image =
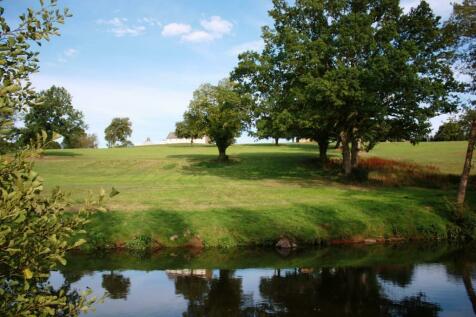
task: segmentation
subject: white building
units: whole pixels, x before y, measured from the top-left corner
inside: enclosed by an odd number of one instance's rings
[[[165,140],[160,142],[160,144],[184,144],[188,143],[188,144],[192,143],[192,139],[188,138],[178,138],[174,132],[170,132]],[[210,140],[208,136],[204,136],[204,137],[197,139],[193,139],[193,143],[196,144],[209,144]]]

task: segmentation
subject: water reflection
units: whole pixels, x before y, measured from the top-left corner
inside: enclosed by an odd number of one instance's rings
[[[96,316],[185,316],[189,317],[210,316],[424,316],[474,316],[476,312],[476,296],[474,286],[476,278],[474,247],[459,248],[445,246],[416,248],[412,245],[395,248],[370,247],[366,249],[347,249],[317,250],[284,258],[274,253],[261,252],[262,266],[255,262],[251,263],[245,251],[220,251],[220,259],[214,254],[153,255],[135,259],[125,254],[112,254],[101,257],[81,255],[73,256],[68,266],[61,273],[64,278],[78,287],[91,286],[100,296],[103,290],[109,294],[104,304],[97,306]],[[208,265],[208,269],[194,268]],[[234,252],[243,253],[244,259]],[[216,266],[224,269],[211,269]],[[194,269],[182,269],[188,266]]]

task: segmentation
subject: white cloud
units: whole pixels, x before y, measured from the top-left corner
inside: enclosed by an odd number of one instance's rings
[[[97,24],[104,25],[110,26],[109,31],[113,33],[116,37],[133,36],[138,36],[144,33],[147,28],[143,25],[127,25],[128,19],[126,18],[115,17],[109,20],[102,20],[104,19],[97,20]]]
[[[181,38],[183,41],[193,43],[199,43],[210,42],[214,40],[214,38],[210,33],[203,31],[193,31],[193,32],[183,35]]]
[[[79,50],[73,48],[69,48],[65,50],[57,56],[57,63],[63,64],[66,63],[73,58],[79,54]],[[55,65],[55,63],[50,63],[53,65]]]
[[[160,21],[154,18],[148,17],[144,17],[139,19],[138,20],[139,23],[148,25],[152,27],[156,26],[160,26],[162,25]]]
[[[230,52],[231,55],[236,56],[244,52],[249,51],[258,51],[258,52],[262,50],[264,46],[264,44],[262,40],[255,40],[257,41],[252,41],[243,43],[235,46],[231,48],[229,52]]]
[[[162,31],[162,35],[166,37],[170,37],[175,36],[186,34],[191,32],[192,29],[190,25],[186,24],[178,23],[171,23],[164,26]]]
[[[233,25],[232,23],[217,16],[213,16],[208,19],[201,20],[200,23],[203,29],[193,29],[189,24],[177,23],[172,23],[165,25],[162,31],[162,35],[166,37],[180,36],[181,41],[192,43],[208,43],[221,38],[232,31]]]
[[[232,23],[228,21],[223,19],[219,16],[213,16],[208,20],[202,20],[200,23],[203,28],[207,31],[215,38],[221,38],[222,36],[231,32],[233,25]]]
[[[73,57],[77,55],[78,53],[78,51],[76,49],[72,48],[68,48],[68,49],[64,51],[64,55],[68,57]]]

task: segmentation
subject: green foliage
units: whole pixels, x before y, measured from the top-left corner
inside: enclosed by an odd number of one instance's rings
[[[453,3],[453,13],[448,24],[452,26],[457,32],[459,38],[456,44],[459,70],[463,73],[471,77],[471,82],[468,86],[468,91],[472,93],[476,92],[476,25],[475,21],[476,17],[476,0],[465,0],[461,3]]]
[[[48,141],[52,139],[54,133],[60,134],[63,138],[63,143],[67,148],[72,146],[73,140],[86,133],[84,131],[87,127],[84,122],[82,112],[75,109],[72,104],[72,97],[65,88],[53,86],[51,88],[38,94],[38,103],[33,107],[31,107],[24,117],[25,128],[21,130],[22,136],[21,138],[24,145],[29,144],[31,140],[34,140],[36,135],[42,131],[46,131],[48,137]]]
[[[133,239],[126,242],[126,247],[131,250],[138,251],[143,251],[148,250],[151,246],[152,240],[150,236],[144,235],[140,235],[133,238]]]
[[[65,148],[96,148],[98,147],[98,143],[97,136],[94,134],[86,134],[85,132],[81,132],[81,133],[74,134],[69,136],[67,144],[64,142],[63,144]]]
[[[454,54],[453,46],[456,40],[453,25],[443,26],[424,0],[407,14],[402,12],[399,0],[382,1],[324,0],[312,1],[300,0],[290,3],[284,0],[275,0],[270,15],[274,21],[273,27],[263,27],[264,49],[262,53],[248,52],[239,56],[239,63],[232,76],[252,96],[257,108],[254,113],[260,121],[263,114],[273,119],[285,110],[293,116],[293,120],[287,120],[288,131],[293,135],[318,141],[321,154],[325,158],[328,142],[333,139],[339,140],[343,146],[343,160],[346,174],[351,173],[351,166],[356,167],[358,151],[363,147],[370,149],[381,139],[403,139],[415,142],[427,135],[430,127],[429,118],[441,113],[455,110],[457,105],[456,93],[463,88],[454,78],[451,65]]]
[[[465,125],[460,121],[454,119],[450,119],[442,124],[439,128],[433,139],[433,140],[438,141],[462,141],[467,139],[469,134]]]
[[[27,158],[31,152],[24,151],[16,154],[14,158],[1,157],[0,164],[0,273],[0,290],[2,297],[0,304],[0,311],[7,316],[77,315],[82,308],[86,309],[91,302],[75,291],[55,290],[47,284],[45,279],[48,275],[49,271],[55,269],[59,264],[66,265],[65,252],[80,246],[86,241],[72,239],[73,234],[79,232],[86,222],[85,217],[82,213],[71,214],[66,217],[64,213],[67,206],[64,194],[58,189],[53,190],[49,196],[43,194],[44,187],[42,178],[32,168],[32,162]]]
[[[204,121],[196,117],[196,113],[190,111],[186,111],[183,116],[183,121],[176,123],[176,128],[175,133],[177,137],[182,138],[190,138],[192,144],[194,139],[200,138],[205,135],[205,130]]]
[[[216,86],[209,84],[205,84],[201,86],[194,92],[193,97],[188,110],[184,115],[185,126],[189,127],[193,125],[195,131],[199,131],[201,135],[205,135],[209,136],[211,141],[215,143],[218,147],[220,160],[227,160],[226,150],[235,140],[241,133],[244,127],[244,123],[248,120],[248,114],[246,110],[249,104],[249,100],[246,95],[241,95],[234,89],[234,83],[228,80],[223,80]],[[178,128],[181,128],[181,123]]]
[[[5,10],[3,6],[0,6],[0,114],[0,138],[5,138],[12,128],[14,115],[19,111],[28,107],[35,103],[36,95],[31,86],[29,76],[38,70],[38,54],[31,49],[32,42],[36,42],[39,46],[43,41],[48,40],[53,36],[59,35],[58,24],[63,24],[65,18],[71,16],[67,9],[62,10],[56,9],[56,0],[53,1],[46,5],[40,0],[41,6],[39,10],[28,9],[27,12],[20,15],[18,24],[14,27],[10,25],[4,15]]]
[[[111,122],[109,126],[105,130],[105,138],[108,144],[108,147],[125,147],[133,144],[128,140],[132,133],[132,124],[129,118],[114,118]]]

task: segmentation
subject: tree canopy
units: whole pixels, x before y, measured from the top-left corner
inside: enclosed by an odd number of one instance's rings
[[[63,137],[63,143],[66,148],[72,147],[72,140],[77,138],[84,133],[87,127],[84,121],[84,117],[81,111],[74,109],[72,102],[72,98],[69,92],[63,87],[52,86],[52,87],[39,93],[38,98],[38,104],[30,108],[24,117],[25,128],[21,130],[23,144],[27,144],[39,134],[43,131],[47,132],[48,141],[51,141],[55,132]]]
[[[235,142],[235,138],[239,137],[248,118],[247,107],[248,98],[244,95],[240,95],[235,89],[235,84],[227,79],[222,81],[217,85],[205,84],[200,86],[194,93],[188,109],[184,115],[184,122],[188,123],[188,127],[193,122],[193,127],[199,131],[198,135],[205,135],[209,136],[211,141],[215,143],[219,151],[219,160],[227,160],[226,149]]]
[[[123,147],[128,146],[132,144],[130,140],[128,140],[132,133],[132,123],[129,118],[113,118],[109,126],[105,130],[105,138],[109,147],[118,147],[116,146]]]
[[[293,130],[297,137],[309,137],[319,142],[321,159],[325,160],[328,143],[333,139],[341,141],[345,174],[349,174],[357,164],[358,153],[363,144],[367,150],[380,140],[392,137],[416,142],[428,133],[430,126],[429,119],[437,114],[455,110],[458,98],[453,94],[462,88],[455,79],[451,68],[452,48],[456,40],[451,26],[442,26],[439,18],[434,15],[429,5],[424,0],[407,14],[403,13],[399,0],[382,1],[376,0],[318,0],[314,1],[298,0],[291,4],[283,0],[274,0],[270,15],[274,21],[274,27],[263,27],[264,50],[260,53],[247,52],[239,56],[239,63],[231,76],[253,95],[257,108],[266,110],[257,113],[266,113],[271,99],[274,114],[286,111],[293,116],[294,125]]]

